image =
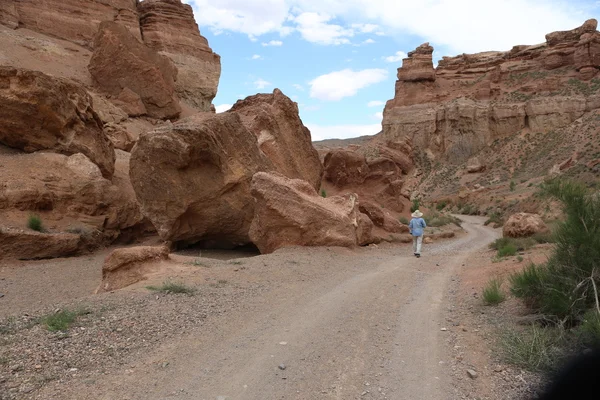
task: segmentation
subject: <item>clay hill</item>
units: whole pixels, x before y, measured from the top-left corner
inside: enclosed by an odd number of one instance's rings
[[[589,20],[576,29],[547,34],[545,43],[534,45],[518,45],[506,52],[496,51],[442,58],[435,69],[432,60],[433,47],[426,43],[409,53],[398,72],[394,98],[388,101],[384,109],[382,132],[361,144],[315,143],[322,154],[332,150],[350,152],[356,157],[377,158],[381,144],[400,141],[411,144],[415,167],[406,178],[405,190],[410,197],[425,200],[430,204],[453,205],[454,211],[477,214],[507,213],[521,211],[545,213],[542,202],[532,196],[538,183],[548,176],[560,174],[592,183],[597,182],[600,170],[600,39],[596,20]]]

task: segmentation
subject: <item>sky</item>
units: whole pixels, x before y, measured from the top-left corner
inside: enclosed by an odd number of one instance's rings
[[[221,56],[222,72],[217,95],[213,102],[219,112],[226,111],[235,101],[257,93],[271,93],[275,87],[298,103],[301,120],[311,131],[313,141],[331,138],[345,138],[376,134],[381,130],[382,113],[386,101],[393,98],[397,71],[408,52],[427,41],[434,47],[434,62],[446,56],[494,50],[510,50],[514,45],[543,43],[546,33],[579,27],[586,19],[600,17],[600,1],[590,0],[286,0],[183,0],[191,5],[202,35],[207,38],[212,49]]]

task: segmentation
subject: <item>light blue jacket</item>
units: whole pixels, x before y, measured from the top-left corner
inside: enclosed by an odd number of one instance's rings
[[[425,220],[422,218],[412,218],[409,224],[409,229],[412,235],[415,236],[422,236],[424,228],[427,226]]]

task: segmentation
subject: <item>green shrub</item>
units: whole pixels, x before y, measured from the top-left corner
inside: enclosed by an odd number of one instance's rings
[[[162,285],[158,287],[152,286],[145,287],[150,290],[155,291],[172,294],[184,294],[193,295],[197,291],[193,288],[185,285],[185,284],[168,281],[164,281]]]
[[[400,220],[398,221],[405,225],[408,225],[409,224],[409,220],[405,217],[404,216],[400,216],[398,219]]]
[[[501,338],[501,343],[503,355],[505,360],[520,367],[534,372],[549,371],[555,369],[565,358],[565,339],[564,332],[556,328],[545,328],[532,324],[528,329],[522,330],[506,331]]]
[[[491,214],[490,214],[488,218],[484,223],[485,226],[492,224],[499,226],[503,224],[503,218],[501,214],[496,212],[495,212]]]
[[[38,232],[43,232],[44,228],[43,227],[42,221],[40,216],[32,214],[28,217],[27,226],[31,229]]]
[[[445,226],[450,224],[454,224],[460,227],[463,222],[459,219],[450,215],[442,214],[434,212],[424,217],[426,224],[430,227],[440,227]]]
[[[327,193],[325,189],[321,189],[320,194],[323,198],[326,198],[327,197]]]
[[[414,212],[419,209],[420,205],[420,200],[418,199],[413,199],[411,206],[411,212]]]
[[[436,204],[436,209],[439,211],[443,210],[448,204],[447,201],[440,201],[440,202]]]
[[[585,313],[580,327],[580,330],[582,337],[584,343],[595,347],[600,346],[600,314],[597,309],[592,309]]]
[[[499,257],[515,256],[518,251],[518,249],[515,244],[511,243],[509,243],[504,246],[498,249],[497,254],[498,258]]]
[[[510,191],[513,192],[515,191],[516,187],[516,183],[513,181],[511,181],[510,184]]]
[[[61,310],[61,311],[48,315],[42,318],[41,321],[46,327],[50,331],[66,331],[72,324],[76,320],[78,316],[83,315],[89,312],[85,310],[69,311],[71,310]]]
[[[554,235],[556,243],[552,254],[546,264],[535,267],[538,278],[531,282],[524,281],[514,290],[538,311],[559,323],[571,326],[578,324],[589,310],[596,306],[596,292],[600,284],[600,196],[596,193],[591,192],[582,184],[567,181],[553,180],[545,183],[542,187],[546,194],[553,196],[562,202],[566,219],[557,225]]]
[[[488,305],[497,305],[505,300],[505,296],[501,289],[502,281],[498,279],[493,279],[488,282],[487,286],[483,289],[483,298],[484,302]]]

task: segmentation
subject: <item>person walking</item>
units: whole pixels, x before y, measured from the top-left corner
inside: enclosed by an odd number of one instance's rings
[[[418,258],[420,257],[421,249],[423,238],[424,229],[427,226],[425,221],[422,217],[423,213],[416,209],[411,215],[412,218],[409,224],[409,231],[413,238],[413,245],[414,255]]]

